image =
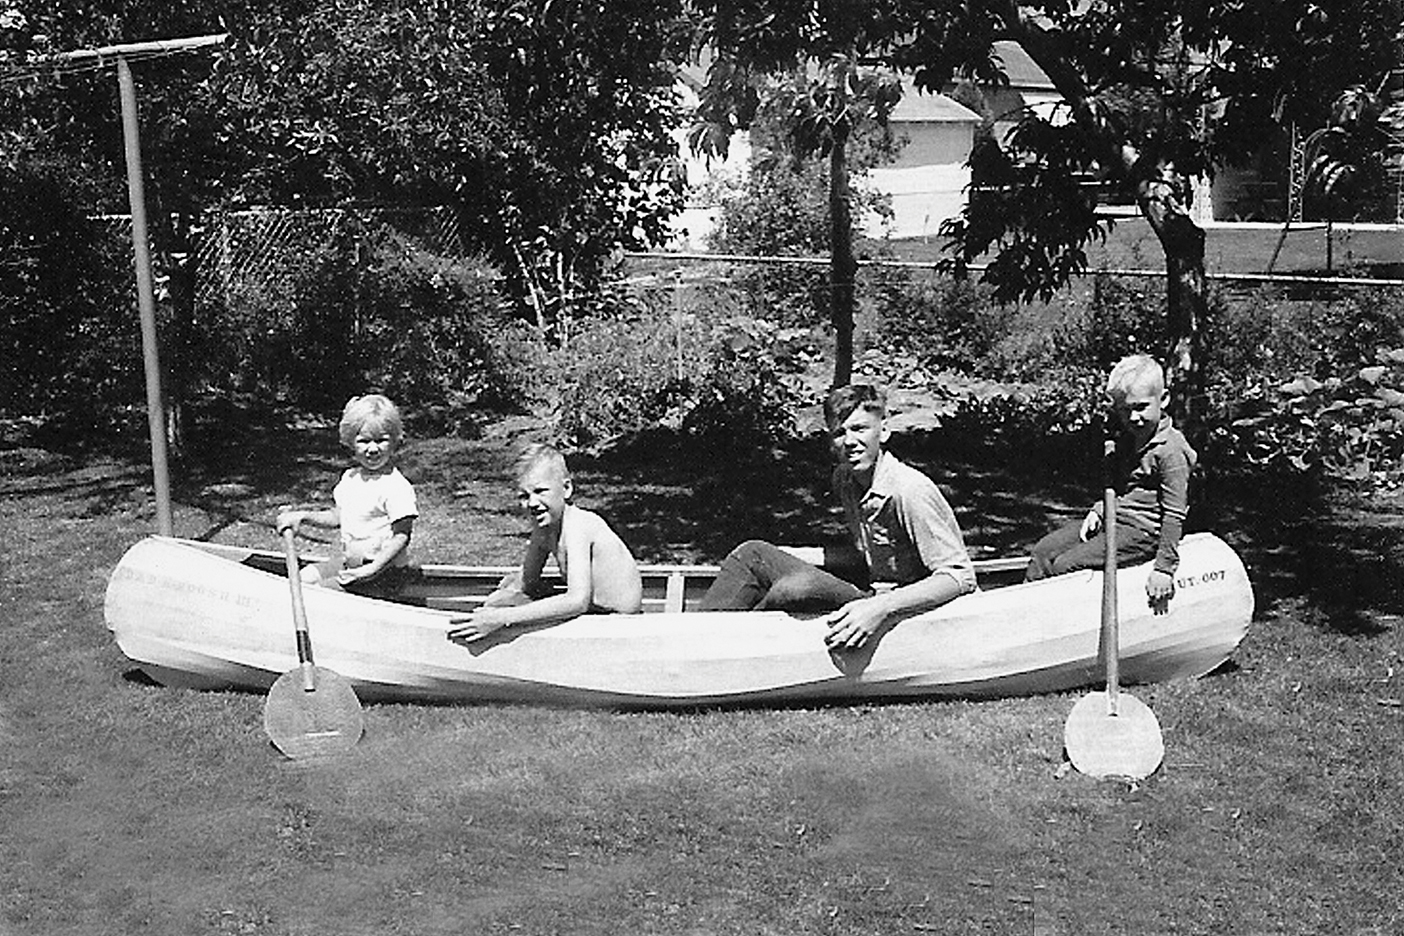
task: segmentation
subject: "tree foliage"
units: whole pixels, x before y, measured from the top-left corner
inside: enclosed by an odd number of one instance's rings
[[[140,385],[140,355],[133,352],[137,318],[131,310],[132,251],[117,255],[90,224],[93,216],[127,214],[126,166],[120,104],[111,60],[48,58],[61,52],[219,32],[219,15],[197,3],[115,3],[104,0],[80,6],[7,0],[0,14],[0,169],[11,185],[39,177],[58,184],[38,188],[52,199],[45,207],[54,219],[85,218],[88,232],[76,241],[73,256],[32,269],[29,286],[40,293],[72,276],[88,286],[71,297],[87,306],[71,313],[104,326],[85,329],[76,345],[65,347],[62,331],[43,335],[65,355],[81,353],[100,370],[121,378],[117,386]],[[215,142],[216,116],[201,88],[212,62],[208,53],[133,56],[139,106],[147,211],[158,280],[165,388],[177,402],[196,380],[200,354],[192,314],[192,237],[199,212],[215,198],[228,164]],[[0,214],[10,226],[36,224],[36,238],[64,230],[43,231],[42,218],[19,217],[36,206],[26,199],[0,201]],[[83,372],[31,372],[31,376],[47,385],[82,379]],[[85,388],[111,405],[116,396],[99,381]],[[7,295],[18,302],[27,301],[27,295]],[[98,283],[113,291],[95,292]]]
[[[749,135],[752,150],[751,165],[740,185],[721,193],[718,225],[710,239],[713,247],[723,252],[792,256],[820,255],[829,249],[831,235],[829,163],[802,157],[792,134],[798,122],[812,115],[809,80],[802,74],[793,74],[765,83]],[[831,305],[829,282],[819,270],[786,266],[759,266],[740,273],[748,294],[756,297],[755,315],[791,325],[807,324],[828,319]],[[859,180],[850,186],[849,196],[855,215],[891,216],[887,197],[861,180],[863,171],[890,158],[897,146],[887,128],[870,118],[856,120],[846,148],[848,163]]]
[[[859,67],[867,51],[861,5],[797,4],[785,0],[752,8],[729,2],[703,2],[694,5],[696,37],[693,47],[707,49],[712,58],[691,137],[694,146],[706,152],[724,151],[733,131],[752,125],[766,95],[774,99],[783,87],[772,80],[780,75],[789,81],[788,93],[780,97],[787,112],[784,122],[791,151],[800,161],[815,156],[827,159],[829,279],[828,306],[835,337],[834,386],[848,383],[852,373],[856,266],[853,242],[853,200],[848,153],[851,137],[869,122],[885,125],[888,113],[901,95],[896,74]]]
[[[0,411],[8,415],[22,413],[66,422],[71,429],[75,419],[100,422],[118,417],[118,401],[140,399],[141,375],[137,322],[122,306],[112,307],[111,296],[131,299],[130,256],[115,251],[103,225],[75,209],[76,199],[67,165],[28,160],[24,165],[0,167],[0,203],[10,209],[0,213],[0,360]]]
[[[33,190],[54,197],[53,218],[126,213],[125,160],[112,58],[77,65],[49,57],[63,51],[229,32],[222,47],[193,54],[133,56],[158,296],[164,380],[169,409],[230,375],[218,372],[243,337],[216,333],[258,308],[271,315],[296,316],[305,305],[283,296],[216,315],[196,307],[195,259],[206,211],[247,206],[450,206],[469,250],[487,253],[515,284],[514,295],[543,331],[596,302],[598,280],[619,248],[656,245],[682,198],[673,132],[677,120],[673,65],[687,32],[679,30],[677,3],[588,0],[476,0],[453,4],[422,0],[393,4],[312,0],[192,0],[54,5],[32,0],[0,0],[0,179],[6,191],[21,189],[39,174],[65,183]],[[346,319],[374,317],[388,295],[346,278],[341,296],[317,296],[316,302]],[[29,295],[56,295],[66,264],[26,267]],[[35,209],[32,201],[7,199],[0,207],[6,238],[43,226],[11,214]],[[131,311],[127,285],[114,295],[75,293],[121,323]],[[129,347],[95,344],[93,357],[129,363]],[[467,314],[462,303],[447,300],[426,306],[425,314]],[[357,361],[376,352],[350,336],[345,350]],[[118,259],[118,280],[131,281],[130,253]],[[34,362],[59,361],[58,348],[31,356]],[[65,373],[56,362],[44,383],[60,381]],[[280,335],[288,321],[264,323]],[[456,330],[431,330],[439,342]]]
[[[1364,205],[1366,217],[1372,219],[1371,206],[1388,206],[1381,219],[1396,222],[1404,211],[1404,82],[1404,23],[1396,35],[1398,54],[1395,67],[1382,75],[1374,86],[1359,84],[1346,88],[1335,101],[1327,123],[1309,134],[1305,147],[1306,189],[1324,195],[1329,207],[1346,216],[1359,216]]]
[[[299,15],[243,23],[215,79],[229,113],[223,142],[258,157],[241,198],[304,204],[362,202],[451,205],[459,210],[474,244],[519,276],[522,292],[534,302],[543,325],[556,307],[593,288],[613,250],[654,245],[668,235],[667,220],[681,206],[682,182],[671,132],[678,119],[673,70],[666,63],[676,55],[678,9],[671,3],[533,0],[493,2],[381,4],[364,1],[316,3]]]
[[[948,225],[950,269],[961,273],[986,255],[993,257],[983,277],[1003,300],[1045,297],[1087,268],[1087,244],[1106,234],[1109,222],[1095,214],[1095,194],[1084,182],[1092,179],[1132,194],[1164,247],[1167,267],[1168,346],[1160,350],[1171,365],[1182,406],[1198,398],[1199,341],[1206,312],[1203,231],[1192,217],[1192,180],[1222,166],[1245,163],[1269,136],[1290,122],[1319,127],[1334,95],[1395,65],[1394,27],[1403,19],[1400,0],[1296,0],[1286,3],[1117,0],[1014,2],[1007,0],[873,0],[841,4],[795,0],[697,0],[705,39],[720,50],[705,96],[713,122],[747,120],[751,75],[839,54],[913,73],[918,85],[935,92],[962,75],[992,86],[1008,83],[995,44],[1003,39],[1018,42],[1054,84],[1064,103],[1052,113],[1028,110],[992,160],[1000,185],[987,197],[972,199],[963,216]]]

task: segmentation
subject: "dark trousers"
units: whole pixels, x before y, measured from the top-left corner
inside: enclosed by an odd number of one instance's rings
[[[760,540],[750,540],[734,548],[722,562],[719,573],[700,603],[699,610],[759,610],[820,611],[833,610],[867,593],[849,582],[799,559],[771,544]]]
[[[409,598],[404,594],[408,586],[422,578],[422,571],[414,565],[387,567],[370,579],[356,582],[346,586],[339,586],[343,590],[360,596],[411,604],[424,604],[422,599]],[[330,581],[334,586],[336,581],[334,575]]]
[[[1025,582],[1084,569],[1102,569],[1105,561],[1106,543],[1105,531],[1101,529],[1085,542],[1080,539],[1082,519],[1077,519],[1055,530],[1039,540],[1031,550],[1031,558],[1025,574]],[[1159,537],[1140,528],[1118,522],[1116,532],[1116,550],[1118,565],[1128,565],[1148,561],[1156,555]]]

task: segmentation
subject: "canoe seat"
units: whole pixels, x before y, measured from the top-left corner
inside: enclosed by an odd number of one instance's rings
[[[646,590],[642,603],[644,613],[677,613],[685,610],[687,575],[680,571],[671,571],[663,582],[663,595],[659,596]],[[424,600],[425,605],[432,609],[459,612],[469,612],[480,606],[487,596],[479,594],[449,595],[427,596]]]

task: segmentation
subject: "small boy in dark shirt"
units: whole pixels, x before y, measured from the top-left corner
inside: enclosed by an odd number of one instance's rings
[[[1174,595],[1174,573],[1178,564],[1178,547],[1188,509],[1188,482],[1198,456],[1164,410],[1168,402],[1163,368],[1148,355],[1131,355],[1118,362],[1109,375],[1106,391],[1120,427],[1114,454],[1114,486],[1116,491],[1117,559],[1123,565],[1155,560],[1145,588],[1152,605],[1162,606]],[[1032,548],[1026,582],[1079,569],[1101,568],[1106,553],[1100,501],[1082,520],[1069,523],[1044,537]]]

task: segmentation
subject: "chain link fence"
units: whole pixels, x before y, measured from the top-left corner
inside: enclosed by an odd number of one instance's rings
[[[409,236],[433,254],[449,258],[462,256],[467,252],[460,217],[448,207],[417,209],[325,209],[305,210],[265,208],[209,213],[199,228],[194,261],[196,305],[223,304],[235,290],[271,290],[287,278],[289,258],[305,254],[309,248],[332,248],[338,243],[359,253],[372,253],[377,246],[397,237]]]

